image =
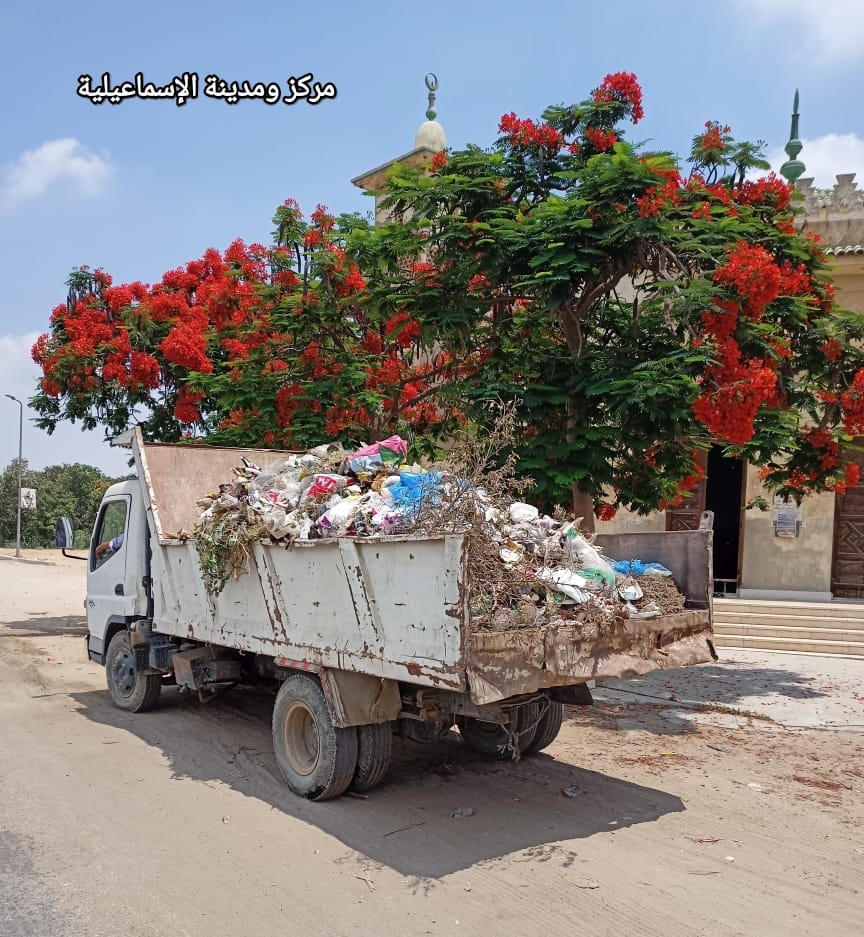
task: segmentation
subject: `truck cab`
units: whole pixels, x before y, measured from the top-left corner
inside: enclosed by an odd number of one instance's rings
[[[114,633],[147,616],[148,601],[147,580],[149,537],[140,485],[137,480],[116,483],[106,491],[99,509],[91,537],[88,558],[86,607],[88,656],[97,663],[104,664],[107,647]]]

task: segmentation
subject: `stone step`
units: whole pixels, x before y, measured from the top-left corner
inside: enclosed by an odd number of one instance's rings
[[[839,656],[864,659],[864,641],[840,641],[791,637],[771,637],[763,635],[754,635],[740,634],[728,635],[715,632],[715,643],[718,648],[739,648]]]
[[[864,644],[864,629],[852,629],[840,627],[829,628],[812,625],[803,621],[799,623],[779,623],[765,624],[747,621],[735,622],[720,622],[714,621],[714,634],[732,638],[738,636],[795,639],[805,641],[822,641],[858,643]]]
[[[847,618],[864,620],[864,603],[839,602],[824,603],[791,601],[736,599],[714,599],[713,604],[715,615],[733,611],[738,614],[757,614],[805,616],[820,618]]]
[[[837,630],[864,633],[864,619],[848,617],[819,617],[809,614],[771,614],[745,613],[715,608],[714,617],[715,624],[762,626],[770,628],[781,627],[805,627],[814,629]]]

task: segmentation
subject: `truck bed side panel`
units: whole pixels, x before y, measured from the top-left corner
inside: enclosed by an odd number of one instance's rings
[[[358,541],[339,539],[298,543],[291,548],[255,543],[251,548],[247,572],[228,582],[223,592],[213,600],[204,590],[194,543],[159,545],[154,552],[154,571],[161,588],[156,592],[155,627],[161,632],[281,658],[454,689],[465,689],[463,654],[462,538],[441,537],[432,539],[394,538]]]

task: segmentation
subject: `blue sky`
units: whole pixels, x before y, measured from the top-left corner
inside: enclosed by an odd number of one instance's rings
[[[855,0],[721,0],[709,5],[670,0],[655,6],[629,0],[603,4],[552,2],[397,3],[243,6],[218,0],[197,7],[155,0],[139,6],[92,1],[85,6],[36,1],[4,5],[0,17],[0,80],[6,89],[0,110],[0,393],[31,396],[36,375],[27,350],[65,294],[64,279],[74,266],[104,267],[118,282],[139,279],[149,283],[213,246],[222,249],[235,239],[267,241],[273,209],[288,196],[309,212],[320,202],[335,211],[370,211],[371,204],[349,179],[411,149],[426,106],[424,75],[431,70],[440,78],[437,107],[450,147],[492,142],[502,112],[536,117],[546,104],[581,100],[611,71],[635,71],[644,89],[646,118],[629,135],[682,153],[708,118],[730,123],[737,136],[765,140],[778,165],[788,133],[793,90],[801,88],[803,158],[818,185],[830,185],[836,172],[857,172],[864,188],[864,20]],[[232,106],[202,94],[206,75],[231,81],[280,82],[309,73],[338,89],[333,100],[270,105],[247,99]],[[75,425],[48,437],[25,422],[24,453],[34,467],[79,460],[119,473],[125,467],[121,454]],[[162,86],[184,71],[199,75],[199,97],[178,108],[172,100],[131,100],[96,106],[76,94],[79,75],[91,75],[96,86],[106,70],[117,84],[143,71],[144,79]],[[0,468],[17,453],[17,406],[0,396]]]

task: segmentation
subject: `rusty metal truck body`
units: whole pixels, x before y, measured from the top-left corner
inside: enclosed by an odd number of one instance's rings
[[[194,539],[188,536],[198,520],[197,499],[226,479],[243,455],[265,468],[286,455],[276,452],[144,443],[138,431],[131,439],[138,479],[113,486],[106,494],[92,535],[88,575],[88,654],[107,667],[109,691],[117,704],[136,712],[154,706],[161,686],[170,682],[200,693],[254,678],[282,683],[274,717],[274,749],[286,780],[297,793],[318,799],[335,796],[350,786],[366,790],[384,776],[394,727],[414,738],[434,738],[456,723],[470,748],[490,757],[518,757],[554,739],[564,702],[585,701],[585,682],[711,661],[711,530],[597,537],[606,554],[617,558],[648,557],[671,568],[687,598],[685,611],[652,620],[629,620],[606,632],[573,622],[492,632],[473,625],[468,603],[470,569],[463,535],[350,537],[250,545],[247,572],[229,580],[218,597],[205,590]],[[343,749],[342,763],[320,765],[334,739]],[[114,534],[116,549],[96,556],[108,533]]]

